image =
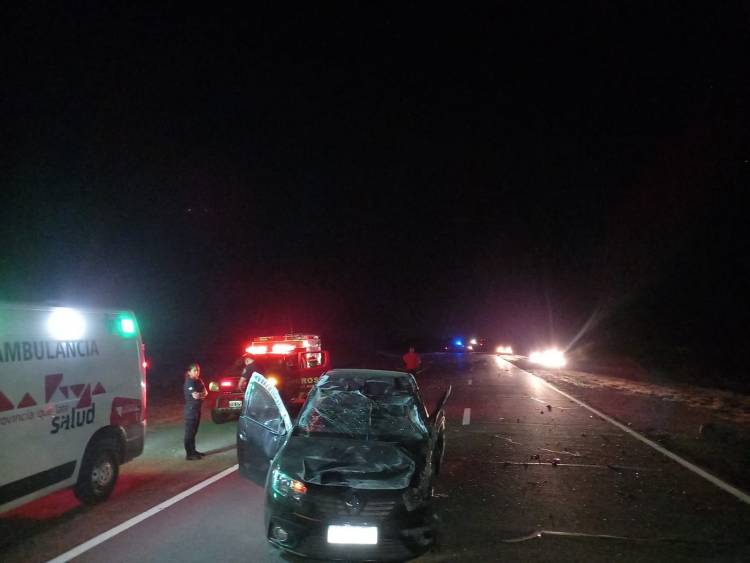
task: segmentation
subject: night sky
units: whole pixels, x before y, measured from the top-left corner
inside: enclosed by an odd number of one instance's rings
[[[25,6],[4,24],[2,175],[0,294],[3,299],[119,306],[136,310],[149,350],[164,361],[237,348],[249,335],[304,329],[338,341],[390,343],[474,334],[524,347],[550,342],[587,349],[597,343],[618,352],[669,350],[718,356],[747,335],[747,226],[741,196],[748,174],[749,8],[741,3],[601,3],[576,8],[520,7],[520,3],[439,12],[436,8],[358,4],[289,6],[285,12],[182,11]]]

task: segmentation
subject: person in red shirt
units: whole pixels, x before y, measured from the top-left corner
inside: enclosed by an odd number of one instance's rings
[[[403,355],[402,357],[406,371],[416,377],[417,371],[421,364],[421,359],[419,355],[415,352],[415,348],[413,346],[409,348],[409,352]]]

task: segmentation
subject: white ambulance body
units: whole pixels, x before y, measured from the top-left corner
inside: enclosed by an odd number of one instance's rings
[[[77,497],[84,502],[95,502],[105,499],[114,488],[120,465],[142,453],[146,428],[146,387],[144,351],[135,316],[129,311],[111,311],[0,303],[0,513],[60,489],[73,486]]]

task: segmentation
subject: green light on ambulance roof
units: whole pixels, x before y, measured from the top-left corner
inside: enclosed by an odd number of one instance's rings
[[[129,318],[121,318],[120,323],[121,329],[123,334],[134,335],[136,331],[135,327],[135,323],[133,319]]]
[[[118,333],[123,337],[128,338],[136,336],[138,328],[137,329],[137,324],[134,318],[128,315],[121,315],[117,321],[116,328]]]

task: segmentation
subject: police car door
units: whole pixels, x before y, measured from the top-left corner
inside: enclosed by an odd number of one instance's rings
[[[292,427],[291,420],[276,388],[261,374],[254,371],[245,392],[243,405],[238,424],[237,443],[239,468],[242,475],[263,484],[271,461],[284,443]]]

